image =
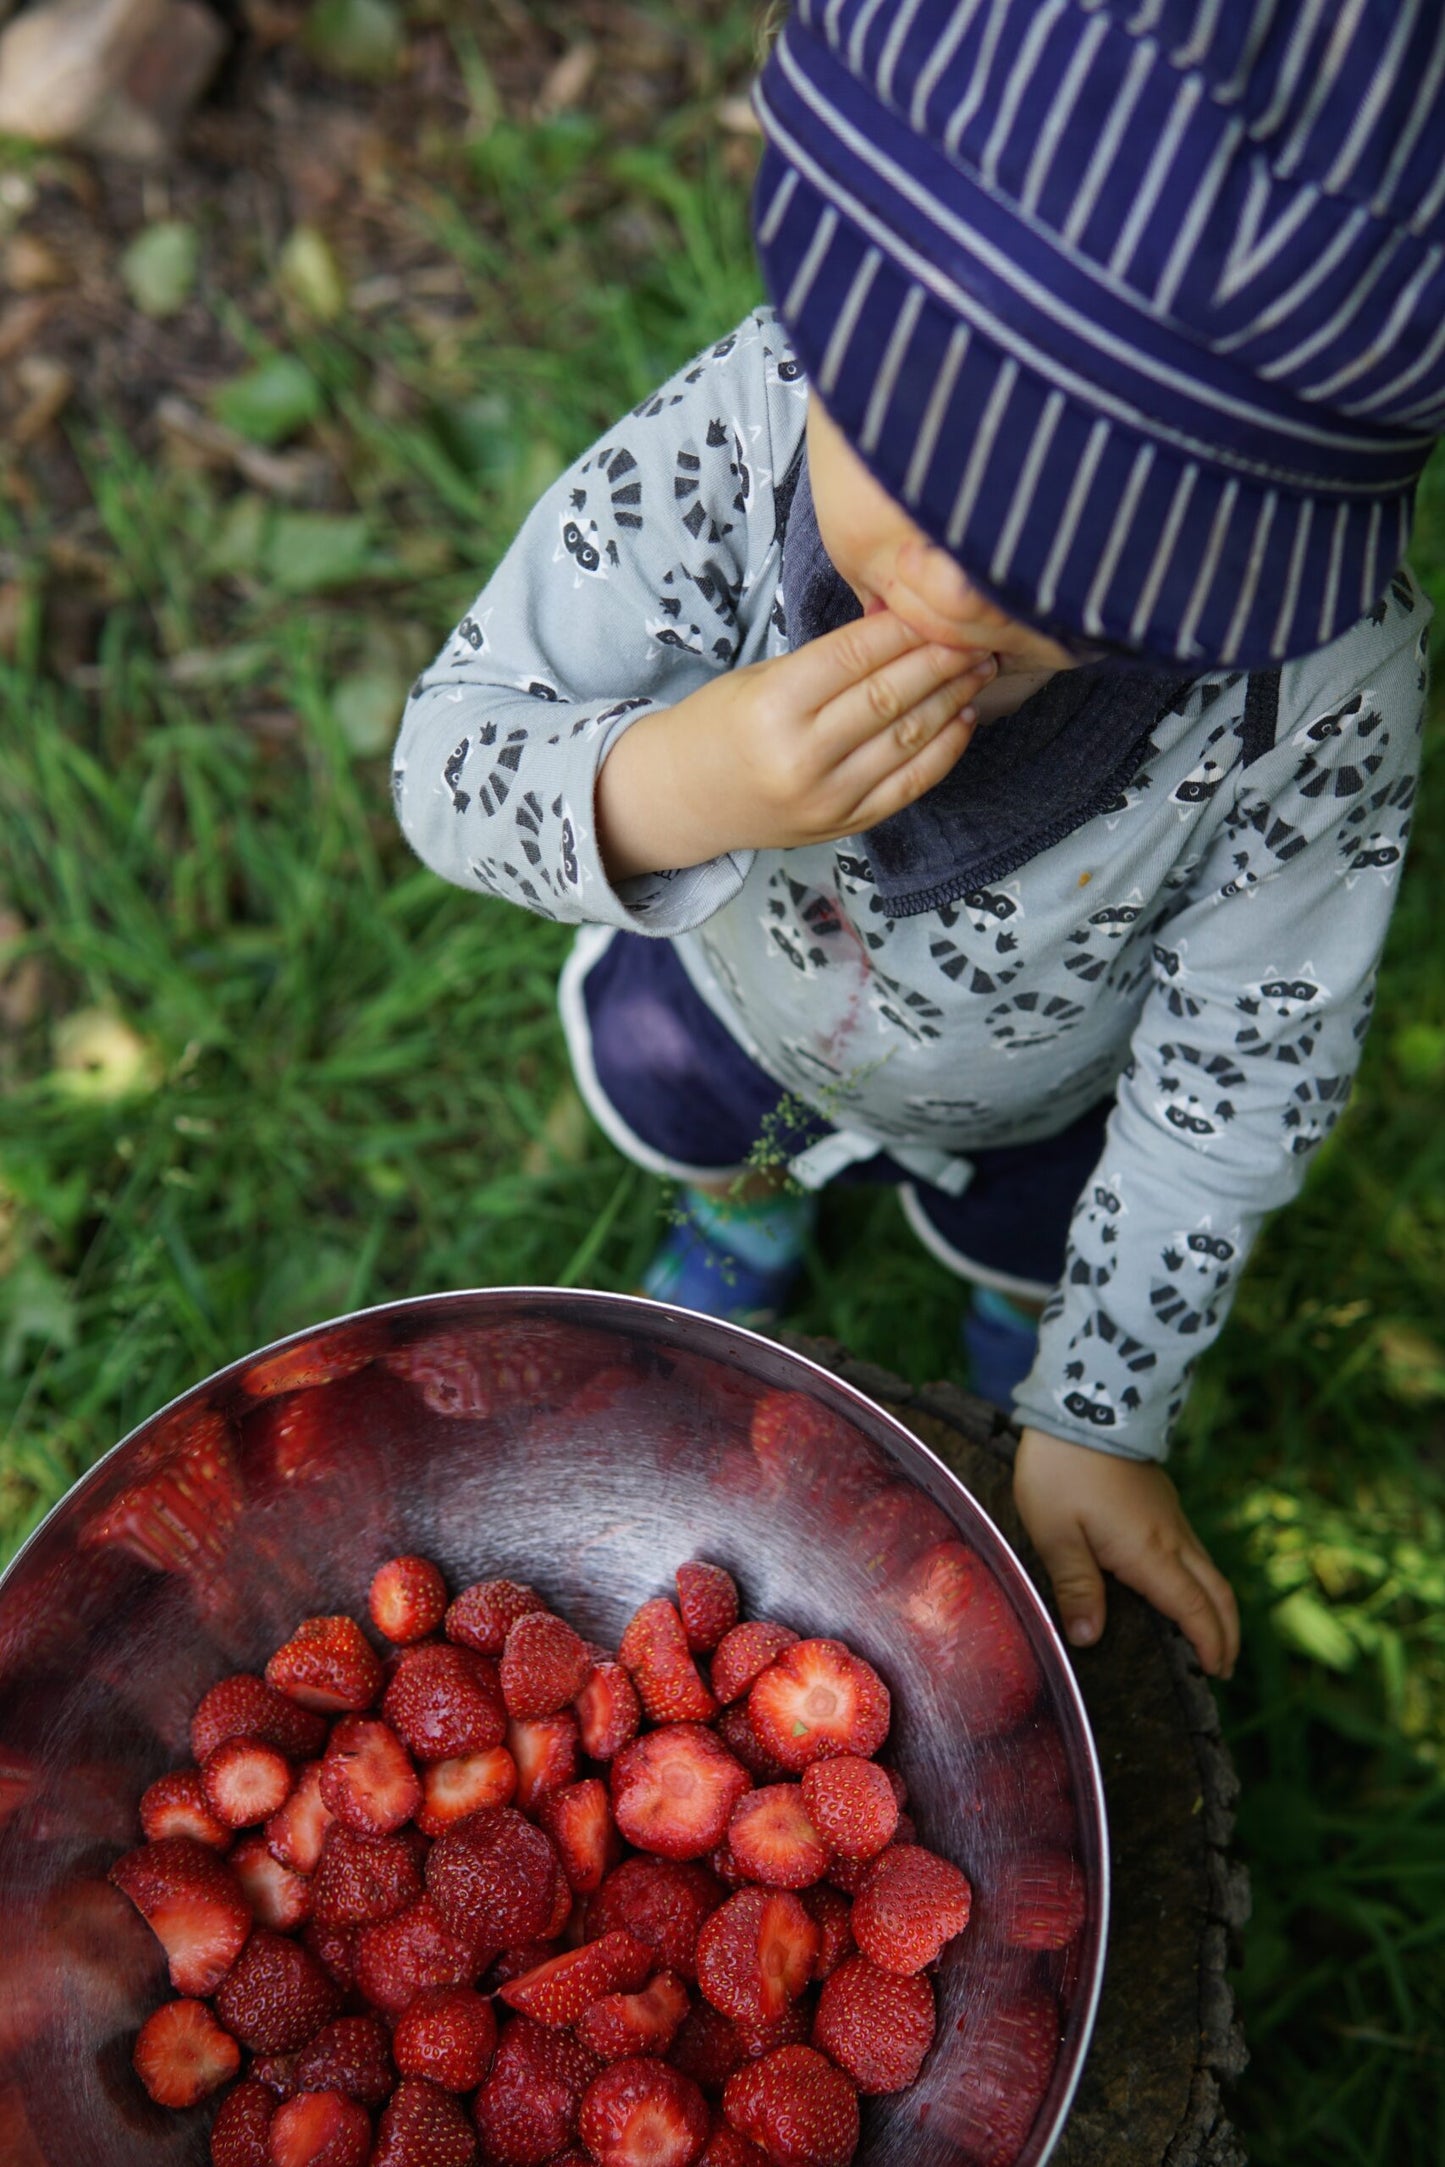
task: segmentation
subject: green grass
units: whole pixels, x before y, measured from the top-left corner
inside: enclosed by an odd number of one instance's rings
[[[388,810],[384,749],[408,678],[468,600],[541,486],[602,427],[756,298],[742,181],[724,173],[701,95],[642,149],[577,116],[433,148],[407,196],[416,239],[457,266],[463,301],[442,323],[396,308],[308,329],[279,315],[264,285],[221,308],[237,372],[282,351],[304,369],[296,446],[325,445],[347,482],[344,508],[297,510],[232,481],[158,460],[95,412],[70,424],[91,488],[107,615],[96,662],[77,686],[52,675],[38,600],[0,681],[0,899],[24,924],[0,959],[0,1269],[0,1541],[9,1550],[101,1449],[197,1376],[293,1327],[369,1302],[448,1286],[529,1282],[631,1286],[668,1208],[662,1187],[622,1163],[578,1116],[551,1004],[565,933],[444,888],[408,857]],[[1401,2163],[1445,2157],[1445,1281],[1445,992],[1435,904],[1445,884],[1440,732],[1357,1095],[1296,1205],[1269,1229],[1193,1399],[1175,1467],[1192,1513],[1241,1593],[1246,1653],[1222,1706],[1245,1786],[1241,1830],[1257,1902],[1239,1984],[1254,2061],[1233,2105],[1254,2162]],[[956,1289],[915,1249],[886,1195],[832,1196],[800,1323],[921,1380],[953,1370]],[[0,497],[0,546],[39,598],[51,522]],[[718,6],[706,16],[713,89],[746,72],[747,12]],[[1416,560],[1445,602],[1445,480],[1428,487]],[[74,1044],[100,1015],[113,1031],[89,1069]],[[473,107],[485,113],[489,84],[471,53]]]

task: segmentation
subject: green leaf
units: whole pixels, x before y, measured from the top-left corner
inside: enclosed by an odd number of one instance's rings
[[[161,320],[181,310],[193,290],[199,258],[199,236],[195,227],[181,220],[163,220],[146,227],[124,252],[119,261],[120,275],[134,304],[145,315]]]
[[[5,1326],[0,1343],[0,1372],[7,1377],[17,1376],[25,1364],[27,1349],[34,1342],[66,1351],[76,1345],[77,1321],[75,1305],[69,1285],[46,1268],[38,1259],[28,1256],[21,1259],[0,1283],[0,1318]]]
[[[346,304],[346,285],[336,258],[327,241],[315,228],[302,225],[294,230],[283,247],[278,267],[278,275],[285,289],[307,314],[322,322],[331,322],[342,313]]]
[[[249,440],[267,446],[279,444],[309,424],[322,411],[322,386],[297,357],[276,353],[252,369],[219,386],[212,397],[212,408],[218,420]]]
[[[1354,1640],[1335,1614],[1308,1589],[1299,1589],[1274,1606],[1271,1617],[1279,1637],[1297,1652],[1330,1669],[1344,1672],[1353,1666],[1358,1651]]]
[[[1429,1084],[1445,1078],[1445,1026],[1422,1022],[1411,1022],[1394,1033],[1390,1042],[1390,1049],[1396,1065],[1407,1082],[1414,1084]]]
[[[273,524],[266,553],[267,569],[276,586],[294,595],[348,584],[365,570],[370,552],[368,525],[363,516],[304,512],[279,512]]]
[[[384,670],[366,670],[344,677],[333,691],[331,703],[334,719],[349,748],[365,758],[387,752],[395,739],[406,697],[406,685],[403,679]]]
[[[389,0],[318,0],[306,22],[303,41],[311,57],[321,66],[343,76],[361,80],[383,80],[395,74],[402,54],[403,24],[400,10]]]

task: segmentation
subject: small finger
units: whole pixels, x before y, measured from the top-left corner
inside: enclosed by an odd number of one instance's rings
[[[854,806],[844,833],[859,834],[917,801],[948,774],[967,749],[977,726],[976,710],[968,704],[959,713],[943,723],[927,746],[901,767],[890,767]]]
[[[817,712],[815,726],[818,748],[829,765],[840,766],[858,749],[895,740],[894,761],[918,750],[936,728],[997,673],[994,657],[931,643],[914,648],[850,686]]]
[[[1058,1538],[1039,1550],[1049,1576],[1068,1639],[1075,1645],[1086,1646],[1096,1642],[1103,1632],[1106,1614],[1105,1590],[1102,1573],[1086,1540],[1081,1535]]]
[[[1214,1596],[1184,1561],[1182,1554],[1175,1552],[1152,1561],[1150,1569],[1136,1578],[1122,1565],[1114,1569],[1179,1627],[1193,1647],[1202,1667],[1211,1675],[1219,1675],[1224,1665],[1227,1643],[1225,1624]]]
[[[1182,1553],[1183,1562],[1205,1590],[1217,1613],[1222,1633],[1222,1649],[1219,1675],[1227,1679],[1232,1676],[1237,1663],[1241,1641],[1241,1633],[1238,1604],[1231,1584],[1203,1549],[1185,1548]]]

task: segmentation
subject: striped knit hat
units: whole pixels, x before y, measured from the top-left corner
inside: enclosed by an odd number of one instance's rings
[[[764,276],[806,369],[833,417],[883,486],[1011,613],[1045,630],[1192,666],[1262,666],[1324,645],[1376,602],[1406,549],[1416,480],[1445,417],[1445,10],[1438,0],[798,0],[756,91],[766,142],[753,213]]]

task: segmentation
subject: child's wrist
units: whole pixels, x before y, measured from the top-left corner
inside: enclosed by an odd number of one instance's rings
[[[599,846],[607,876],[614,883],[648,873],[677,870],[703,864],[741,845],[729,819],[729,805],[721,777],[704,771],[719,764],[711,719],[700,716],[693,704],[713,689],[709,684],[675,705],[643,715],[616,739],[598,772],[595,807]]]

